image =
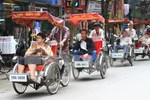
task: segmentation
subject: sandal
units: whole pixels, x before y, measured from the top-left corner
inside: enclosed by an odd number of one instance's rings
[[[34,82],[36,82],[36,77],[32,77],[31,75],[31,80]]]

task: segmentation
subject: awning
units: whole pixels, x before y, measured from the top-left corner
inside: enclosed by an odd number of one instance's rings
[[[97,13],[86,13],[82,14],[70,14],[70,15],[69,19],[65,20],[71,22],[72,23],[76,26],[78,26],[79,22],[90,20],[97,20],[103,23],[105,23],[105,19],[100,15]]]
[[[12,19],[15,23],[23,25],[27,27],[28,27],[32,28],[33,26],[33,22],[37,20],[47,20],[52,24],[55,26],[62,28],[64,25],[64,20],[63,20],[52,15],[46,11],[26,11],[24,12],[13,12],[12,15]]]

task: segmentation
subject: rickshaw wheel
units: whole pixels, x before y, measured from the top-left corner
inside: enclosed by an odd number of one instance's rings
[[[112,67],[114,63],[114,59],[113,59],[111,54],[113,50],[113,48],[111,46],[109,49],[109,63],[111,67]]]
[[[26,90],[28,86],[29,85],[24,85],[20,83],[13,83],[13,87],[16,93],[21,94],[23,94]]]
[[[57,64],[56,63],[52,63],[54,64],[51,64],[48,70],[48,72],[46,78],[46,85],[47,91],[50,93],[48,94],[53,94],[57,93],[58,89],[59,89],[60,81],[60,70]]]
[[[80,74],[80,71],[77,69],[73,67],[72,70],[73,75],[74,79],[78,79]]]
[[[109,60],[110,66],[112,67],[114,63],[114,60],[110,55]]]
[[[100,71],[100,75],[102,78],[103,80],[105,77],[105,76],[107,68],[107,64],[105,63],[107,63],[105,58],[103,54],[101,56],[100,54],[99,63],[100,68],[101,67]]]
[[[105,78],[106,70],[107,70],[106,65],[106,63],[104,63],[103,68],[100,70],[100,74],[103,80]]]
[[[69,84],[70,80],[70,66],[65,66],[62,76],[62,81],[59,83],[64,87],[65,87]]]
[[[129,57],[129,62],[131,65],[132,66],[133,66],[135,58],[135,56],[133,48],[132,47],[131,55]]]

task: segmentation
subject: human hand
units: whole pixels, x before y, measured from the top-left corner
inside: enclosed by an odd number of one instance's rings
[[[89,54],[88,55],[87,53],[83,55],[83,58],[87,58]]]
[[[48,37],[45,42],[46,42],[46,43],[50,41],[50,39]]]
[[[62,47],[64,46],[64,42],[62,40],[60,43],[61,48]]]

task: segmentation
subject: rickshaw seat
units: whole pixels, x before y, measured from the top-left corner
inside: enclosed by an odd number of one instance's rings
[[[141,47],[142,43],[142,41],[139,41],[137,45],[136,44],[136,49],[139,49]],[[147,46],[144,48],[147,49],[149,47]]]
[[[37,65],[36,70],[36,71],[40,71],[44,70],[44,65]],[[24,70],[24,72],[26,72],[30,71],[29,67],[27,65]]]

